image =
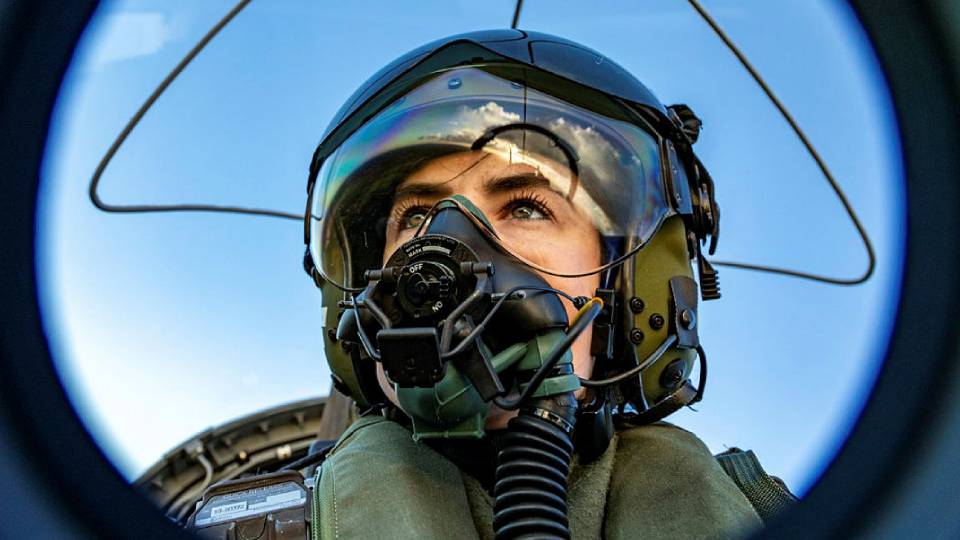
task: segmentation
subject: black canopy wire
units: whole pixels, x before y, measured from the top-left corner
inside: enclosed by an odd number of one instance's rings
[[[187,211],[230,213],[280,218],[303,221],[304,215],[277,210],[202,204],[150,205],[116,205],[104,202],[97,192],[102,175],[116,153],[150,108],[187,66],[226,25],[249,4],[252,0],[240,0],[218,23],[214,25],[161,82],[128,122],[101,159],[91,179],[89,187],[89,196],[94,206],[105,212],[118,213],[180,212]],[[875,252],[868,235],[851,204],[821,157],[798,124],[745,56],[697,0],[687,0],[690,4],[736,57],[779,111],[815,161],[832,189],[840,201],[861,237],[869,259],[868,266],[864,273],[856,278],[837,278],[777,267],[731,261],[710,261],[715,265],[782,275],[838,285],[856,285],[867,281],[874,273],[876,262]],[[511,29],[518,26],[524,0],[516,0]]]
[[[517,0],[516,3],[511,25],[511,29],[517,29],[519,22],[523,4],[523,0]]]
[[[282,218],[303,221],[304,215],[269,209],[249,208],[233,206],[198,204],[150,205],[117,205],[104,202],[98,194],[98,188],[102,175],[118,150],[151,107],[176,78],[218,33],[241,11],[249,4],[252,0],[240,0],[217,24],[213,26],[162,81],[128,122],[101,159],[94,173],[89,186],[89,196],[94,206],[105,212],[122,213],[181,212],[187,211],[232,213]]]
[[[782,268],[739,262],[710,260],[713,265],[784,275],[838,285],[858,285],[868,280],[875,270],[876,260],[875,252],[868,235],[846,195],[811,142],[792,116],[741,51],[733,42],[697,0],[687,0],[690,4],[736,57],[764,92],[796,134],[818,166],[827,181],[841,203],[860,236],[868,256],[868,267],[861,276],[854,278],[837,278]]]

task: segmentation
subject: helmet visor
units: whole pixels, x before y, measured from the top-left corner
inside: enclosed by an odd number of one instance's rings
[[[598,271],[612,254],[601,247],[613,239],[641,245],[650,239],[664,219],[673,213],[665,194],[658,139],[644,128],[638,115],[634,123],[595,113],[523,84],[523,67],[510,80],[474,66],[439,72],[373,116],[325,159],[313,188],[309,220],[311,255],[326,278],[344,287],[361,287],[363,271],[380,267],[395,249],[418,233],[434,204],[453,195],[463,195],[481,210],[502,248],[541,270],[560,276]],[[563,257],[563,246],[586,245],[597,244],[596,257]]]

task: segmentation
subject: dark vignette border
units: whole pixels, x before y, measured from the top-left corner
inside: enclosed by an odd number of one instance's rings
[[[960,478],[960,460],[939,458],[960,455],[960,438],[953,438],[960,414],[956,327],[960,293],[957,279],[960,248],[956,232],[960,230],[960,124],[958,116],[958,56],[950,44],[947,23],[932,0],[850,0],[875,46],[893,95],[898,118],[908,185],[908,231],[903,292],[887,360],[858,424],[832,465],[799,506],[763,532],[764,537],[817,538],[868,534],[877,523],[914,523],[911,533],[923,536],[958,528],[960,518],[949,507],[952,498],[924,499],[918,504],[896,504],[906,496],[933,492],[925,471],[936,470],[944,478]],[[185,538],[143,499],[133,493],[98,449],[69,404],[53,366],[41,326],[36,293],[34,250],[36,188],[52,107],[74,47],[96,4],[93,0],[59,2],[8,0],[0,9],[0,172],[0,443],[0,461],[6,466],[0,496],[13,504],[4,508],[3,537],[69,531],[71,537]],[[939,519],[918,519],[917,506]]]

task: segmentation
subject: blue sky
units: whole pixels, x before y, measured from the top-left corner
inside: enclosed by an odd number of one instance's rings
[[[196,432],[260,408],[329,392],[329,373],[322,356],[320,295],[301,270],[302,226],[292,221],[204,214],[108,215],[91,207],[85,189],[100,156],[146,96],[202,34],[232,6],[232,1],[133,0],[104,3],[83,40],[57,106],[42,178],[38,254],[45,325],[59,367],[74,403],[120,471],[131,479],[175,445]],[[878,274],[864,287],[842,288],[743,271],[721,270],[722,300],[702,306],[702,339],[711,361],[705,402],[671,419],[699,434],[716,453],[730,446],[754,449],[770,472],[783,476],[796,491],[805,491],[841,443],[869,391],[884,350],[895,305],[903,239],[903,185],[895,122],[880,72],[851,11],[838,1],[704,0],[705,5],[745,51],[814,141],[855,205],[876,244]],[[147,116],[104,175],[101,195],[113,203],[205,202],[303,211],[308,160],[322,131],[344,99],[376,69],[423,42],[459,32],[509,26],[513,2],[313,2],[256,0],[201,54]],[[729,52],[682,0],[580,2],[527,0],[520,27],[561,35],[602,51],[643,80],[664,103],[688,102],[706,123],[697,150],[715,178],[723,216],[719,258],[768,263],[843,276],[859,275],[867,258],[840,205],[791,131]]]

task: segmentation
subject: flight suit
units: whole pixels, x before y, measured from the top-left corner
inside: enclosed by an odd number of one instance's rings
[[[570,528],[573,539],[668,538],[735,538],[762,525],[760,516],[738,486],[699,439],[688,431],[664,422],[618,430],[605,454],[588,464],[579,464],[576,455],[570,469],[568,496]],[[429,446],[412,440],[410,431],[399,423],[375,415],[359,419],[343,434],[317,473],[314,503],[314,539],[359,538],[442,538],[493,539],[493,499],[481,483]]]

